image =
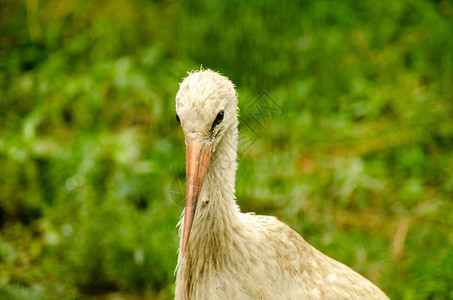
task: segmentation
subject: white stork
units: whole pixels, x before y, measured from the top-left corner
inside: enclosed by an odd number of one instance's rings
[[[237,166],[238,120],[238,99],[233,83],[227,78],[211,70],[193,71],[184,79],[176,96],[176,116],[182,127],[185,136],[186,152],[186,203],[183,217],[181,217],[179,234],[181,238],[176,278],[176,299],[194,300],[239,299],[388,299],[384,293],[369,281],[348,267],[323,254],[305,241],[299,234],[274,217],[241,213],[235,199],[235,178]]]

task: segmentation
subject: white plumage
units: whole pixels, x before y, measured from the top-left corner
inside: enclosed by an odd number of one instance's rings
[[[323,254],[307,243],[300,235],[283,223],[272,217],[241,213],[235,201],[235,178],[237,166],[238,120],[237,94],[231,81],[212,70],[200,70],[189,74],[180,85],[176,98],[176,111],[185,135],[187,167],[187,192],[185,213],[180,222],[180,235],[181,239],[176,278],[176,299],[340,299],[388,299],[386,295],[369,281],[348,267]]]

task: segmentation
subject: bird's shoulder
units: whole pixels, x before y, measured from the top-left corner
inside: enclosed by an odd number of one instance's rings
[[[388,299],[382,291],[381,291],[368,280],[345,265],[329,257],[318,250],[305,241],[304,238],[286,224],[280,221],[276,217],[255,215],[248,215],[249,220],[260,234],[267,248],[271,248],[274,250],[267,253],[273,253],[273,258],[286,277],[294,281],[298,287],[303,287],[304,295],[311,295],[311,298],[317,298],[321,297],[334,298],[340,295],[347,295],[351,298],[376,299]]]
[[[273,246],[279,249],[279,253],[285,250],[292,254],[307,254],[311,253],[311,246],[304,240],[302,236],[283,222],[272,216],[245,214],[247,221],[253,225],[249,228],[253,228],[254,234],[262,237],[268,246]]]

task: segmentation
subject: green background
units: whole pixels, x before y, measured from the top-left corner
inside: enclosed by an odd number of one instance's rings
[[[171,299],[174,295],[174,274],[178,243],[176,224],[183,208],[184,192],[185,154],[182,130],[175,120],[174,97],[185,72],[203,67],[221,72],[236,84],[240,103],[242,141],[237,178],[237,198],[242,210],[274,215],[302,234],[309,243],[372,280],[393,299],[453,299],[453,1],[238,1],[150,1],[1,0],[0,9],[0,299]],[[278,113],[256,118],[256,110],[270,112],[263,103],[271,103]],[[259,97],[264,90],[269,96]]]

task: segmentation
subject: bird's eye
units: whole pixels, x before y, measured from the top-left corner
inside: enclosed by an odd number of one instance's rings
[[[181,124],[181,122],[179,117],[176,113],[176,119],[179,124]]]
[[[212,131],[214,128],[214,127],[222,122],[224,117],[224,111],[222,110],[217,114],[216,118],[212,124],[211,129]]]

